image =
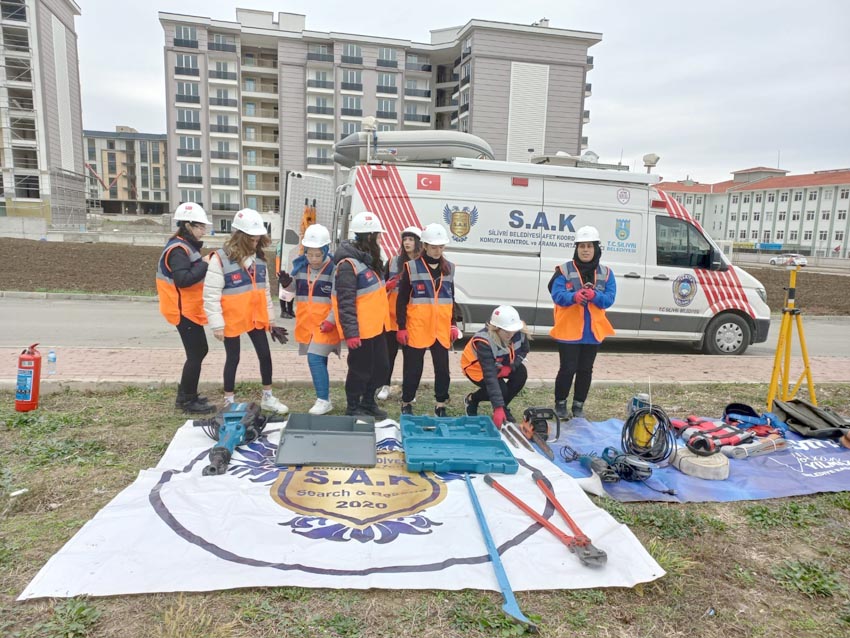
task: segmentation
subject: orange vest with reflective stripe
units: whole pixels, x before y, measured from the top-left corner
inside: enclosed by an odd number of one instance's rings
[[[225,281],[221,299],[222,314],[225,324],[224,331],[225,337],[235,337],[255,329],[268,330],[270,326],[266,296],[267,267],[265,261],[256,258],[250,269],[245,269],[241,265],[230,260],[223,249],[219,249],[215,253],[221,262]]]
[[[181,249],[187,252],[190,262],[194,263],[202,259],[200,252],[182,238],[173,237],[166,245],[158,263],[156,281],[160,312],[170,324],[175,325],[179,323],[181,315],[199,325],[205,325],[207,321],[203,306],[203,289],[204,281],[202,280],[188,287],[178,288],[174,282],[167,260],[172,250]]]
[[[489,331],[485,328],[474,335],[464,348],[461,358],[461,366],[464,373],[469,379],[475,382],[483,381],[483,373],[475,346],[479,344],[487,344],[492,350],[496,364],[497,373],[502,366],[508,366],[512,365],[515,355],[513,340],[505,347],[495,341]]]
[[[338,303],[335,284],[339,266],[343,262],[349,262],[353,267],[357,283],[356,302],[356,311],[358,322],[359,337],[364,340],[382,334],[388,314],[388,302],[384,284],[380,277],[375,271],[356,259],[346,258],[337,263],[337,267],[334,276],[334,284],[332,300],[335,315],[337,319],[337,326],[340,337],[345,338],[339,316]]]
[[[423,256],[416,259],[405,263],[411,286],[410,298],[408,302],[406,326],[408,333],[408,346],[416,348],[428,348],[437,341],[447,349],[451,346],[450,336],[453,306],[453,287],[454,265],[449,262],[449,273],[443,274],[437,287]]]
[[[339,343],[339,337],[336,331],[324,333],[319,330],[320,324],[328,318],[332,305],[331,301],[333,282],[333,262],[327,257],[315,279],[310,279],[310,265],[297,273],[295,279],[295,289],[297,308],[294,334],[297,343],[308,344],[312,342],[333,345]]]
[[[615,334],[613,327],[608,320],[605,311],[594,304],[590,302],[585,306],[575,304],[566,307],[554,305],[554,326],[549,333],[552,338],[562,341],[577,341],[581,339],[583,334],[585,317],[585,307],[589,311],[592,333],[600,343],[608,336]],[[567,288],[573,291],[577,291],[582,288],[584,284],[578,271],[573,262],[569,261],[558,267],[567,280]],[[598,292],[604,292],[610,271],[606,266],[598,265],[595,276],[594,289]]]

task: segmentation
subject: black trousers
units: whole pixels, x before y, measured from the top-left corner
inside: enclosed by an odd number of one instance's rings
[[[507,408],[511,402],[523,388],[527,381],[528,373],[525,365],[519,365],[508,377],[500,378],[499,383],[505,408]],[[472,382],[480,388],[472,394],[472,403],[489,402],[493,403],[486,388],[483,378],[481,382]]]
[[[430,350],[435,374],[435,398],[438,403],[447,401],[449,397],[450,378],[448,350],[436,340],[433,345],[428,348],[414,348],[404,345],[403,352],[403,365],[402,402],[409,403],[414,400],[421,380],[424,364],[425,351]]]
[[[375,401],[375,392],[383,384],[386,377],[388,363],[387,358],[386,339],[384,333],[367,339],[361,339],[361,346],[353,350],[349,350],[347,358],[348,366],[345,388],[348,407],[355,407],[359,405],[373,405]]]
[[[387,348],[388,370],[385,381],[382,385],[390,386],[396,357],[397,357],[399,346],[397,339],[397,331],[388,331],[384,333],[385,335]]]
[[[272,362],[269,343],[266,331],[257,328],[246,333],[250,338],[259,361],[262,385],[267,386],[272,384]],[[240,342],[241,336],[224,338],[224,344],[226,355],[224,370],[224,392],[234,392],[236,373],[240,359]]]
[[[197,395],[199,379],[201,373],[202,363],[208,352],[208,343],[204,327],[192,321],[181,315],[177,328],[183,344],[186,355],[186,361],[183,367],[180,384],[180,390],[186,395]]]
[[[593,367],[599,348],[599,344],[576,344],[558,343],[560,366],[556,377],[555,390],[555,401],[567,400],[572,384],[575,377],[575,387],[573,397],[573,401],[582,403],[586,400],[592,380]]]

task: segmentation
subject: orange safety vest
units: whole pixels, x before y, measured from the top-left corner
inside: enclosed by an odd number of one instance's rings
[[[388,301],[388,319],[385,328],[388,331],[398,331],[397,314],[396,308],[397,308],[398,289],[397,287],[387,293]],[[399,266],[400,258],[398,255],[391,258],[388,268],[388,280],[400,274]]]
[[[454,265],[449,262],[449,273],[441,276],[439,285],[435,286],[434,280],[424,258],[420,257],[405,263],[411,286],[410,298],[407,307],[407,317],[406,326],[408,333],[408,346],[415,348],[428,348],[438,341],[447,349],[451,346],[450,334],[453,308],[453,288]]]
[[[554,308],[554,326],[549,333],[552,338],[561,341],[577,341],[581,339],[583,334],[585,317],[585,307],[589,312],[592,333],[600,343],[608,336],[615,334],[613,327],[608,320],[605,311],[591,302],[584,306],[576,304],[564,307],[556,304]],[[579,272],[571,260],[557,267],[567,280],[566,286],[568,290],[577,291],[583,287],[584,283]],[[595,276],[594,289],[598,292],[604,292],[610,272],[610,268],[598,264]]]
[[[202,259],[200,252],[193,246],[180,237],[174,237],[168,241],[159,259],[156,276],[156,284],[159,301],[159,308],[161,313],[170,324],[177,325],[180,321],[181,315],[199,325],[205,325],[207,320],[203,307],[203,291],[204,281],[202,280],[188,287],[178,288],[174,282],[167,260],[172,250],[179,248],[187,252],[192,264]]]
[[[515,354],[513,340],[505,347],[494,340],[490,332],[485,328],[475,334],[466,345],[461,356],[461,366],[464,373],[469,379],[475,382],[481,382],[483,378],[483,370],[480,364],[476,348],[476,344],[488,344],[494,355],[497,370],[503,366],[510,366],[514,362]]]
[[[327,319],[330,313],[332,304],[333,272],[333,263],[328,257],[314,280],[310,280],[310,265],[298,272],[295,277],[295,289],[297,308],[294,334],[297,342],[303,344],[318,343],[334,345],[339,342],[339,337],[336,331],[324,333],[319,330],[320,324]]]
[[[346,258],[339,261],[334,274],[334,284],[332,294],[332,302],[338,330],[340,337],[345,338],[340,318],[336,289],[336,280],[339,270],[339,264],[348,261],[353,267],[357,283],[356,302],[359,338],[366,339],[374,337],[383,333],[386,319],[388,315],[388,305],[385,287],[378,273],[361,262],[352,258]]]
[[[221,299],[222,312],[225,324],[224,333],[226,337],[235,337],[255,329],[268,330],[270,326],[266,296],[267,267],[265,261],[256,258],[251,269],[245,269],[241,265],[230,260],[222,248],[214,252],[221,262],[225,281]]]

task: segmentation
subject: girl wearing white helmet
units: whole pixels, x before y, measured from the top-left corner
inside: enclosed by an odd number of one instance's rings
[[[235,377],[240,358],[240,338],[243,333],[248,333],[259,360],[263,390],[261,402],[262,409],[282,413],[287,413],[289,408],[272,395],[272,361],[266,331],[270,331],[273,339],[285,343],[287,339],[286,329],[275,327],[273,320],[274,314],[264,249],[271,244],[260,214],[252,209],[243,209],[236,213],[232,223],[232,233],[222,249],[216,250],[210,260],[204,284],[204,306],[210,327],[216,339],[224,342],[226,357],[224,372],[224,400],[226,405],[234,402]]]
[[[527,380],[527,372],[524,363],[529,351],[526,325],[513,306],[502,305],[494,309],[488,323],[470,339],[463,351],[461,363],[464,374],[480,389],[467,395],[464,400],[467,416],[477,416],[480,401],[489,401],[493,408],[493,421],[500,428],[504,422],[516,422],[509,408],[510,402],[523,388]]]
[[[398,325],[397,342],[404,347],[404,362],[402,392],[402,414],[413,414],[413,404],[423,371],[425,351],[430,349],[435,375],[435,405],[434,414],[439,417],[447,417],[446,402],[449,397],[450,376],[448,351],[452,342],[460,337],[460,332],[455,324],[454,291],[454,265],[443,257],[443,251],[449,240],[447,230],[437,223],[426,226],[422,233],[423,252],[419,257],[404,264],[398,287],[396,310]]]
[[[202,257],[200,252],[203,246],[202,238],[210,222],[203,208],[195,203],[190,202],[179,205],[173,217],[179,228],[169,239],[158,262],[156,281],[160,311],[169,323],[176,326],[185,350],[186,358],[177,392],[176,407],[188,413],[207,414],[215,411],[215,407],[198,394],[198,386],[203,360],[209,351],[204,326],[207,322],[203,306],[203,283],[208,267],[209,255]]]
[[[549,290],[554,303],[554,326],[549,334],[558,342],[560,365],[555,384],[555,410],[561,420],[572,417],[585,418],[584,404],[591,384],[593,367],[600,343],[607,337],[614,334],[614,330],[606,316],[605,310],[614,304],[616,293],[616,285],[614,275],[610,268],[599,263],[601,255],[600,238],[598,230],[590,225],[578,229],[575,238],[575,250],[573,258],[557,268],[549,283]],[[575,377],[571,416],[567,409],[567,399]]]
[[[372,416],[380,420],[387,418],[387,413],[378,406],[375,399],[376,392],[386,379],[387,355],[384,327],[388,314],[387,297],[383,278],[384,270],[378,238],[384,231],[378,216],[370,211],[363,211],[354,216],[349,227],[354,239],[342,242],[334,257],[336,264],[332,297],[334,315],[340,336],[345,339],[348,349],[348,372],[345,384],[347,415]]]
[[[299,346],[299,354],[306,356],[317,398],[314,405],[307,412],[317,415],[328,414],[333,408],[330,398],[330,387],[328,371],[328,358],[331,353],[339,354],[339,336],[335,328],[322,331],[322,324],[326,322],[331,312],[333,273],[333,261],[329,251],[331,239],[328,229],[321,225],[315,224],[306,227],[302,241],[303,253],[294,259],[290,272],[280,271],[278,277],[281,287],[294,294],[297,305],[294,334]]]
[[[398,296],[397,286],[400,278],[401,271],[405,263],[420,256],[422,248],[421,239],[422,231],[414,225],[401,231],[401,241],[397,255],[391,258],[387,266],[387,275],[386,288],[388,293],[389,315],[386,337],[389,367],[385,383],[378,391],[377,397],[380,401],[388,398],[393,370],[399,347],[396,335],[398,329],[396,305]]]

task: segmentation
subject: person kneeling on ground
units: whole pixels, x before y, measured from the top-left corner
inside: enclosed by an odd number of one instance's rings
[[[499,428],[505,422],[516,422],[509,409],[509,404],[522,389],[527,381],[527,372],[524,361],[529,351],[526,327],[515,308],[503,305],[495,308],[487,325],[472,337],[464,349],[461,360],[462,372],[480,388],[464,398],[467,416],[477,416],[480,401],[490,401],[493,408],[493,421]]]

